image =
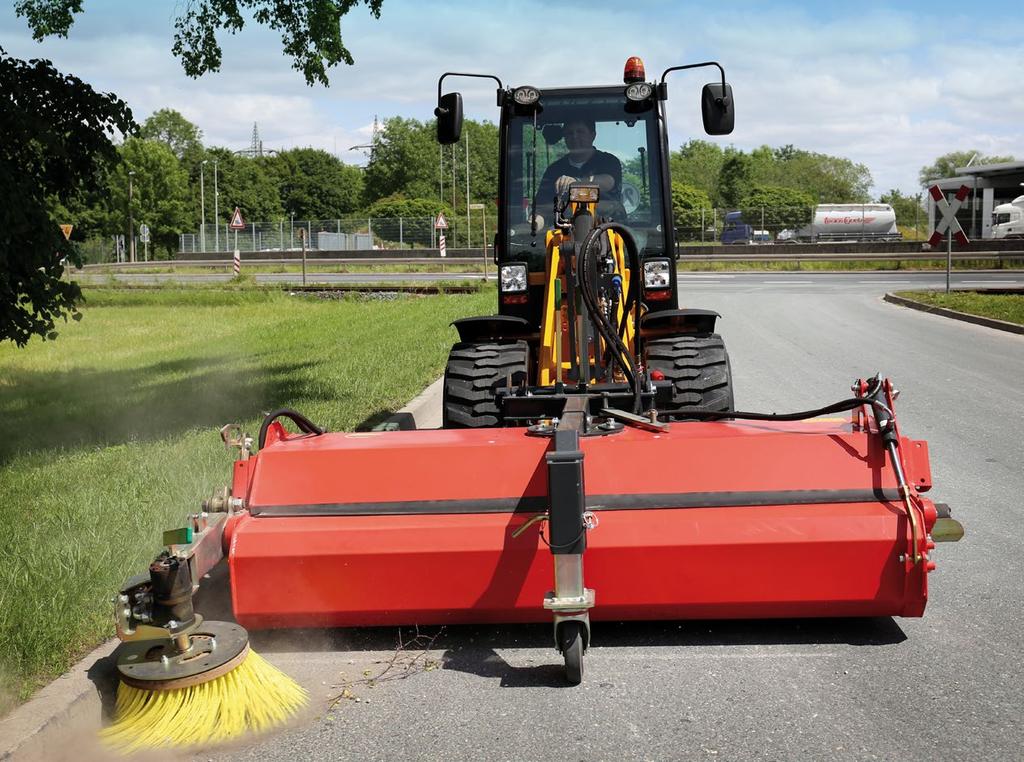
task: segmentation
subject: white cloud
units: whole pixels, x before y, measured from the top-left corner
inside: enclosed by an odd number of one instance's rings
[[[976,20],[950,18],[930,7],[915,11],[836,3],[820,9],[746,4],[726,12],[682,7],[677,3],[590,2],[577,8],[532,0],[511,3],[419,2],[412,6],[385,2],[379,22],[359,5],[342,20],[342,35],[358,64],[337,67],[331,88],[309,88],[282,53],[277,33],[250,25],[241,34],[223,36],[223,71],[192,81],[170,53],[176,4],[120,3],[116,7],[87,7],[67,40],[49,40],[38,46],[9,8],[0,12],[6,50],[15,55],[52,57],[59,67],[126,98],[140,120],[159,107],[176,108],[199,125],[209,143],[245,148],[256,120],[266,147],[314,146],[337,151],[345,161],[360,162],[365,158],[347,148],[368,142],[374,115],[431,118],[438,75],[444,71],[489,72],[506,79],[506,84],[565,85],[618,82],[626,56],[642,55],[652,80],[671,64],[715,58],[725,65],[737,97],[737,130],[722,141],[743,148],[791,143],[806,149],[846,156],[871,168],[877,193],[893,187],[916,192],[918,169],[947,151],[974,147],[989,153],[1024,155],[1024,94],[1018,80],[1024,65],[1024,23],[1003,17],[997,27],[980,28]],[[668,107],[671,145],[702,135],[698,108],[699,85],[714,78],[706,73],[671,75]],[[468,116],[497,120],[493,83],[462,80],[456,85],[465,94]],[[960,28],[970,30],[970,45],[959,45]]]

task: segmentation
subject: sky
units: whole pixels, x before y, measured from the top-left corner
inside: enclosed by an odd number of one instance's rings
[[[368,143],[375,117],[431,118],[441,72],[462,71],[495,74],[507,85],[563,86],[618,83],[627,56],[641,55],[650,81],[670,66],[715,59],[723,64],[737,103],[736,128],[730,136],[708,138],[700,127],[700,85],[715,78],[704,71],[669,74],[669,136],[672,149],[695,137],[745,149],[785,145],[846,157],[871,169],[874,196],[892,189],[918,193],[918,170],[948,151],[974,149],[988,155],[1024,155],[1024,17],[1001,7],[940,0],[898,2],[737,2],[721,3],[573,1],[385,0],[379,21],[360,5],[342,19],[342,36],[356,63],[331,70],[331,87],[308,86],[283,52],[278,34],[252,23],[237,34],[222,33],[222,71],[191,80],[171,53],[174,17],[187,0],[87,0],[68,37],[33,41],[24,19],[17,18],[10,3],[0,10],[0,46],[13,56],[50,59],[60,69],[127,100],[139,122],[158,108],[175,108],[201,128],[205,144],[247,149],[255,121],[266,148],[319,147],[350,163],[365,164],[365,152],[350,148]],[[458,79],[468,118],[497,121],[493,86]]]

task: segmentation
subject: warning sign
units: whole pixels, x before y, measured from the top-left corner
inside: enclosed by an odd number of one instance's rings
[[[66,240],[69,240],[73,229],[73,226],[70,224],[61,224],[59,226]]]
[[[435,229],[448,229],[448,224],[445,217],[444,217],[443,213],[439,213],[435,221],[434,225]]]
[[[442,233],[439,238],[439,248],[441,257],[446,257],[446,241],[445,237]]]
[[[229,226],[229,229],[236,230],[244,229],[245,225],[242,215],[239,208],[235,207]]]

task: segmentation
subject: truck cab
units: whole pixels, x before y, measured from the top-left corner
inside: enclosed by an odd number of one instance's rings
[[[1024,195],[1015,198],[1012,202],[996,206],[993,211],[992,238],[997,239],[1024,237]]]

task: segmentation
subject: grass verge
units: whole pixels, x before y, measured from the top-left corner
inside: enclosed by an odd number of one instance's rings
[[[980,316],[1024,325],[1024,294],[990,294],[975,292],[953,292],[949,294],[923,291],[898,292],[897,295],[934,306]]]
[[[25,349],[0,344],[0,414],[6,425],[0,444],[0,560],[0,715],[67,668],[75,659],[112,634],[110,597],[125,578],[142,570],[159,547],[160,530],[177,526],[208,492],[228,481],[231,457],[222,447],[216,430],[226,422],[240,422],[255,434],[261,412],[287,404],[332,430],[350,430],[404,404],[440,373],[455,333],[446,324],[459,317],[493,312],[494,290],[467,295],[376,300],[353,298],[328,300],[255,289],[182,289],[132,290],[87,288],[83,321],[62,327],[56,342],[32,341]]]

